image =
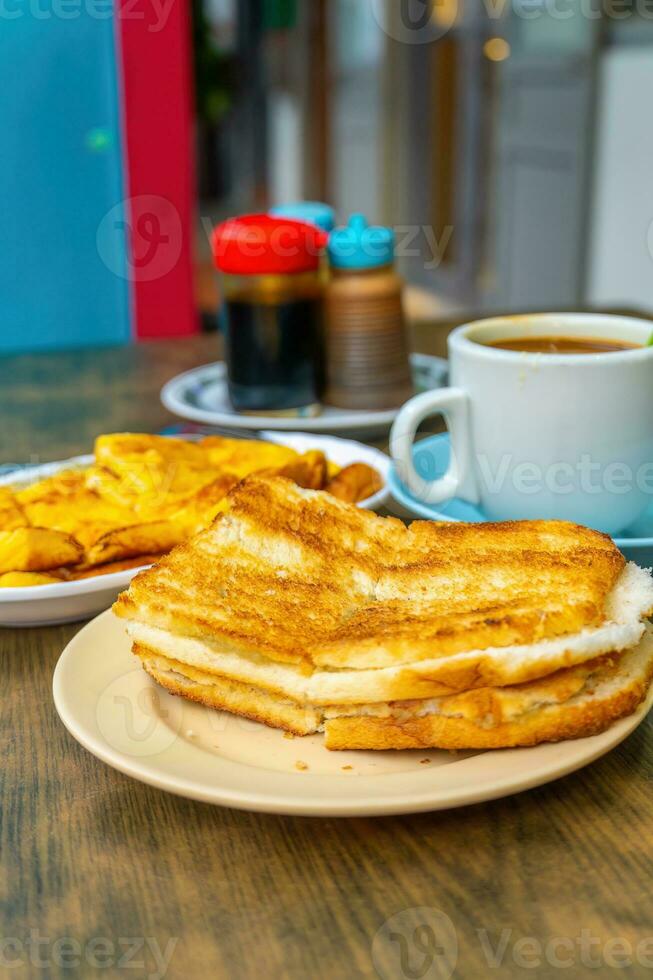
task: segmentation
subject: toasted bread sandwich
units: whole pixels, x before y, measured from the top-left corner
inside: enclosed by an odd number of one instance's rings
[[[524,744],[585,734],[634,709],[648,687],[652,651],[643,620],[653,611],[653,581],[648,573],[627,562],[606,535],[559,521],[474,525],[416,522],[410,525],[364,512],[325,493],[302,489],[282,478],[250,477],[231,490],[229,512],[134,580],[113,609],[129,621],[128,630],[143,666],[159,683],[175,693],[302,734],[324,730],[328,748],[478,747]]]

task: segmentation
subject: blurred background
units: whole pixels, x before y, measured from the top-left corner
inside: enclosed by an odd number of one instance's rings
[[[426,323],[494,311],[602,307],[653,313],[653,129],[650,124],[650,94],[653,89],[653,5],[639,0],[195,0],[41,0],[0,11],[2,149],[0,293],[3,299],[0,352],[113,344],[214,328],[219,300],[208,240],[214,222],[232,214],[305,198],[332,203],[343,222],[353,210],[396,227],[400,268],[409,283],[407,302],[410,321]]]

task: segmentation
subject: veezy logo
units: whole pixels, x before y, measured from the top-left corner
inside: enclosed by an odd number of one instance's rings
[[[431,907],[416,907],[402,910],[387,920],[376,933],[372,945],[372,954],[374,966],[381,980],[449,980],[453,974],[458,960],[458,943],[456,930],[450,918],[441,910]]]
[[[98,252],[103,262],[115,275],[133,282],[145,282],[157,280],[169,273],[176,265],[181,254],[183,234],[180,216],[173,204],[165,198],[155,195],[139,195],[118,203],[104,216],[97,230],[96,241]]]

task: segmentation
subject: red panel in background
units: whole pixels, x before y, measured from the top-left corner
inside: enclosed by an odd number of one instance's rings
[[[186,0],[163,0],[156,4],[135,0],[119,0],[117,12],[122,54],[123,117],[127,153],[128,218],[130,234],[130,267],[133,289],[137,339],[180,336],[196,332],[198,325],[193,286],[193,252],[195,185],[189,8]]]

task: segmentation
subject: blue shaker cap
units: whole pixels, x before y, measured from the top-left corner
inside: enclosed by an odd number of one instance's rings
[[[392,228],[381,226],[370,226],[363,214],[355,214],[350,217],[348,225],[337,229],[331,233],[328,244],[328,253],[331,266],[338,269],[362,270],[376,268],[392,264],[394,260],[395,236]]]
[[[314,201],[304,201],[285,204],[274,207],[269,212],[272,216],[288,218],[314,224],[325,232],[330,232],[334,229],[336,221],[334,209],[325,203]]]

